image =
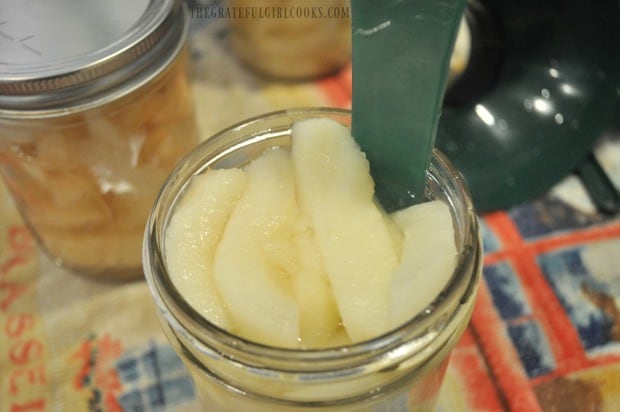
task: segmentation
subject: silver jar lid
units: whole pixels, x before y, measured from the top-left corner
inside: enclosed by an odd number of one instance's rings
[[[183,45],[187,34],[188,16],[182,0],[30,0],[20,1],[0,0],[0,117],[22,116],[28,113],[51,116],[97,106],[131,92],[161,72],[176,56]]]

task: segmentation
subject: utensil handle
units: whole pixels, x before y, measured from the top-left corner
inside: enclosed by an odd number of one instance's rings
[[[586,157],[576,168],[575,172],[585,187],[597,209],[601,212],[607,214],[614,214],[620,211],[620,193],[613,183],[592,152],[590,152]]]

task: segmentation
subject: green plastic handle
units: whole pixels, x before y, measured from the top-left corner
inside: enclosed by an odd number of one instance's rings
[[[426,174],[431,157],[454,44],[467,0],[402,0],[398,1],[352,0],[352,135],[366,154],[376,186],[376,195],[381,205],[388,211],[397,210],[423,200]]]

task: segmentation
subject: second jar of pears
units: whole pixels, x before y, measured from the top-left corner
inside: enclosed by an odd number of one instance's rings
[[[42,248],[56,263],[85,275],[108,279],[129,279],[141,276],[141,242],[145,224],[157,191],[176,162],[198,142],[191,96],[186,73],[188,13],[182,0],[138,0],[130,2],[84,0],[78,5],[74,1],[60,0],[51,4],[40,2],[12,2],[5,11],[10,17],[3,26],[3,33],[10,37],[3,41],[0,65],[0,171],[25,221]]]

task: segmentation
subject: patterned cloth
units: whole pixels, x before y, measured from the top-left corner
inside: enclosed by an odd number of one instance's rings
[[[440,398],[439,411],[620,411],[620,216],[604,216],[595,211],[579,182],[570,176],[542,197],[506,210],[481,216],[486,257],[482,282],[471,324],[454,351]],[[120,284],[98,283],[57,268],[40,253],[4,188],[0,187],[0,411],[200,411],[186,371],[161,332],[149,293],[143,281]],[[201,132],[206,137],[226,126],[251,116],[276,109],[305,106],[349,106],[351,94],[350,66],[331,77],[308,83],[279,83],[259,78],[240,65],[228,47],[224,21],[193,19],[191,35],[193,89]],[[598,158],[620,188],[620,138],[609,135],[597,147]]]

